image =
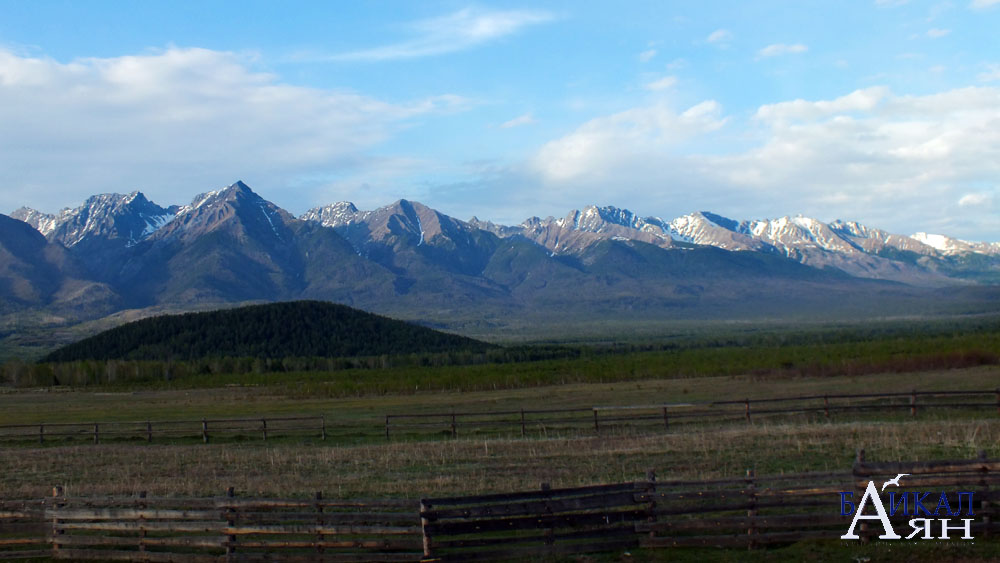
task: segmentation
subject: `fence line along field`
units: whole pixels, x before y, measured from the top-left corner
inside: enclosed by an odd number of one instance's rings
[[[186,562],[278,560],[345,561],[458,561],[536,557],[636,549],[676,549],[688,546],[756,548],[822,539],[844,555],[875,539],[877,526],[850,527],[861,542],[838,542],[853,518],[840,509],[841,492],[863,492],[869,481],[897,485],[896,494],[916,494],[929,488],[960,486],[966,500],[957,513],[974,517],[961,526],[961,540],[978,539],[981,550],[996,549],[1000,461],[987,459],[983,451],[976,459],[929,462],[870,463],[860,450],[852,470],[758,476],[752,469],[739,479],[657,480],[655,471],[647,471],[645,480],[555,489],[546,484],[535,490],[436,498],[415,501],[338,499],[317,492],[309,498],[237,497],[232,487],[224,495],[206,498],[148,496],[145,492],[118,497],[74,497],[58,485],[50,498],[0,504],[0,526],[6,524],[6,539],[0,539],[0,559],[40,557],[77,560],[129,560]],[[905,509],[889,518],[894,528],[905,530],[910,516]]]
[[[841,420],[853,420],[866,413],[906,413],[915,418],[919,412],[978,411],[1000,413],[1000,393],[999,389],[982,391],[967,390],[912,391],[908,393],[830,394],[754,399],[635,405],[600,406],[557,409],[523,409],[506,411],[385,414],[384,433],[386,440],[401,435],[410,439],[446,435],[456,438],[460,428],[482,438],[518,434],[522,437],[553,434],[569,435],[624,427],[649,430],[669,431],[672,424],[744,422],[751,424],[755,419],[797,416],[830,422],[835,415]],[[158,441],[195,438],[207,444],[211,438],[245,439],[294,436],[327,439],[328,429],[325,416],[294,416],[274,417],[261,416],[248,418],[153,421],[119,421],[84,423],[49,423],[0,425],[0,440],[10,443],[87,441],[97,444],[103,440],[153,443],[154,435]],[[373,425],[358,420],[354,426],[343,425],[335,429],[339,435],[374,435]]]

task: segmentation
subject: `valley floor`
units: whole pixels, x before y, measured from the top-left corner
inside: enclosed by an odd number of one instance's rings
[[[621,405],[665,401],[775,397],[806,394],[953,389],[991,389],[1000,381],[1000,367],[879,375],[755,380],[747,377],[714,377],[571,385],[483,392],[419,394],[319,400],[286,396],[268,388],[228,388],[203,391],[160,391],[125,393],[22,391],[0,394],[0,424],[276,415],[296,413],[324,414],[331,428],[344,427],[324,442],[315,437],[211,443],[116,443],[2,447],[0,459],[0,498],[43,496],[59,483],[72,495],[126,493],[144,490],[156,495],[217,495],[231,486],[248,495],[304,495],[320,490],[333,497],[412,497],[534,489],[543,481],[557,487],[639,479],[651,468],[664,479],[738,476],[753,468],[759,475],[816,470],[848,471],[858,448],[864,448],[871,461],[973,458],[983,449],[990,458],[1000,457],[1000,418],[993,408],[948,416],[931,412],[914,417],[882,413],[859,417],[837,416],[828,422],[811,419],[756,420],[752,423],[688,425],[666,430],[610,429],[597,435],[438,438],[421,441],[387,442],[380,431],[385,413],[438,412],[455,407],[476,412],[522,408]]]

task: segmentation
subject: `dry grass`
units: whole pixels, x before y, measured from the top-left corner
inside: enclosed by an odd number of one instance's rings
[[[111,445],[9,449],[0,451],[0,498],[35,497],[46,495],[55,484],[63,484],[70,495],[122,494],[145,490],[155,495],[218,495],[230,486],[247,495],[303,495],[320,490],[330,497],[416,497],[531,489],[546,481],[556,487],[639,479],[651,468],[663,479],[737,476],[752,467],[760,474],[817,470],[849,471],[857,447],[866,448],[869,460],[913,460],[974,457],[980,449],[992,457],[1000,457],[1000,419],[983,420],[955,421],[912,421],[889,423],[779,424],[695,429],[662,434],[623,434],[581,438],[489,441],[462,439],[449,441],[339,447],[313,443],[273,445],[254,444],[151,446]]]

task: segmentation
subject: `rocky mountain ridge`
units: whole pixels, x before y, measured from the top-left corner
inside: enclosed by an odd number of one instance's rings
[[[901,311],[948,302],[967,288],[1000,286],[1000,243],[969,243],[938,235],[901,236],[854,222],[825,223],[802,216],[740,222],[703,211],[668,220],[619,208],[589,206],[560,218],[532,218],[512,227],[479,220],[461,221],[417,202],[402,200],[374,210],[360,210],[349,201],[318,207],[296,217],[256,194],[242,181],[230,186],[198,195],[188,205],[161,207],[139,193],[94,195],[80,207],[49,214],[26,208],[15,211],[0,232],[0,321],[25,311],[58,312],[67,324],[131,309],[304,299],[321,299],[434,323],[504,323],[519,316],[665,315],[675,317],[767,315],[854,308],[864,314],[892,306]]]

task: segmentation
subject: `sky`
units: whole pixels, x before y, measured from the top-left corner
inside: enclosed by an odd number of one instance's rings
[[[26,205],[49,213],[81,204],[90,194],[139,190],[161,205],[185,204],[198,194],[242,180],[258,193],[296,215],[316,206],[345,200],[369,210],[405,197],[453,216],[516,224],[531,216],[559,216],[586,205],[611,205],[666,219],[705,210],[740,220],[802,215],[826,221],[853,220],[898,233],[931,232],[977,241],[1000,241],[1000,38],[1000,0],[682,1],[489,1],[147,2],[0,0],[0,213]]]

